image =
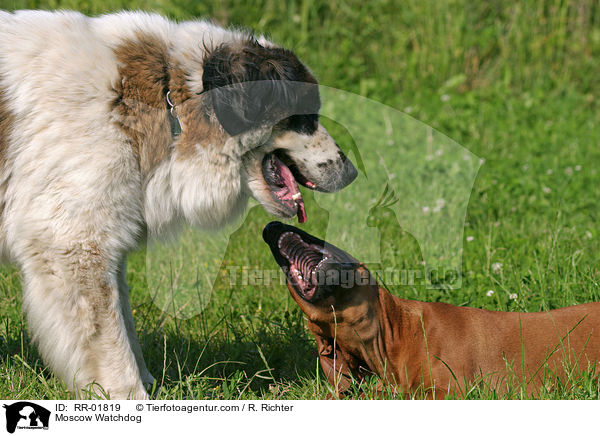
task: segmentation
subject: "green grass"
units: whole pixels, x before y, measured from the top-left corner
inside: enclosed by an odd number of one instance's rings
[[[458,289],[431,289],[418,285],[392,286],[391,292],[404,297],[498,310],[537,311],[600,300],[598,201],[600,197],[600,108],[600,7],[596,2],[581,0],[506,1],[487,2],[414,0],[401,2],[284,1],[264,0],[242,5],[232,1],[159,0],[147,2],[135,0],[0,0],[0,8],[72,8],[95,14],[126,7],[160,11],[176,19],[210,15],[223,24],[249,27],[296,51],[324,85],[352,92],[392,106],[433,127],[485,160],[477,175],[468,205],[463,241],[462,286]],[[228,285],[227,266],[247,266],[251,269],[276,268],[259,234],[270,216],[255,207],[228,244],[219,280],[203,312],[186,320],[172,316],[172,311],[163,312],[152,302],[154,278],[146,277],[146,250],[134,253],[129,262],[128,278],[138,331],[148,366],[158,381],[156,396],[169,399],[234,399],[238,398],[293,399],[326,398],[332,391],[317,369],[314,342],[306,330],[304,318],[282,285]],[[3,316],[0,332],[0,398],[69,398],[63,385],[45,369],[29,339],[21,311],[19,274],[6,266],[0,276],[0,310]],[[397,221],[379,214],[375,219],[386,241],[407,240],[382,246],[382,264],[399,266],[414,254],[412,265],[419,265],[412,240],[399,231]],[[586,371],[571,376],[571,383],[542,394],[542,398],[600,399],[598,383]],[[310,232],[324,235],[331,211],[321,207],[323,201],[306,192]],[[366,398],[394,398],[394,391],[377,392],[372,378],[362,386]],[[498,398],[497,394],[482,383],[468,391],[467,398]],[[343,148],[350,149],[352,140],[343,126],[328,123]],[[526,398],[526,389],[517,386],[503,398]],[[359,143],[360,152],[366,154],[377,145]]]

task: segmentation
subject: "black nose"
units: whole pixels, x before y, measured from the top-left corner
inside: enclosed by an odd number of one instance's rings
[[[269,241],[273,236],[282,232],[284,227],[284,224],[278,221],[273,221],[269,223],[264,227],[262,235],[265,242],[269,242]]]

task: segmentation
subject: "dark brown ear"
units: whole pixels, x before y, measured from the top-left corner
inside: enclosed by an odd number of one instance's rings
[[[338,395],[349,389],[352,383],[352,375],[349,363],[339,348],[336,343],[336,349],[333,348],[333,340],[329,338],[325,338],[315,335],[320,363],[323,371],[330,384],[335,388]]]
[[[233,136],[258,127],[269,124],[273,125],[286,118],[296,114],[317,114],[320,107],[320,101],[315,79],[291,51],[278,48],[267,48],[262,46],[252,37],[244,41],[224,44],[211,51],[203,62],[203,90],[209,93],[213,108],[218,120],[228,134]]]

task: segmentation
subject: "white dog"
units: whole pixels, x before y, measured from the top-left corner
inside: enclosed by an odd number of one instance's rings
[[[270,212],[280,217],[307,218],[296,181],[312,189],[333,192],[352,182],[357,172],[318,121],[319,99],[314,77],[293,53],[241,32],[227,30],[203,21],[175,23],[157,15],[133,12],[91,18],[72,12],[21,11],[14,13],[0,12],[0,251],[20,267],[24,280],[23,305],[31,333],[46,363],[78,394],[98,384],[113,398],[147,398],[146,385],[154,380],[145,367],[130,310],[125,275],[125,258],[149,234],[160,234],[185,221],[207,228],[215,228],[239,215],[252,195]],[[235,85],[249,80],[267,85],[256,89]],[[290,88],[288,81],[312,84],[298,91]]]

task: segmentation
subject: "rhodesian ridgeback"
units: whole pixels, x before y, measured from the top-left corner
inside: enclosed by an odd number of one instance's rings
[[[456,306],[444,303],[429,303],[398,298],[379,285],[366,266],[342,250],[296,228],[274,221],[264,228],[263,237],[270,247],[275,259],[285,273],[291,295],[308,318],[308,327],[316,340],[321,367],[338,394],[348,389],[354,380],[360,380],[370,373],[374,373],[410,398],[421,388],[428,398],[460,397],[475,383],[484,383],[498,393],[506,392],[511,386],[526,386],[527,393],[533,396],[558,380],[565,381],[569,371],[591,371],[598,377],[600,365],[596,365],[600,356],[600,303],[594,302],[550,311],[533,313],[503,312]]]

